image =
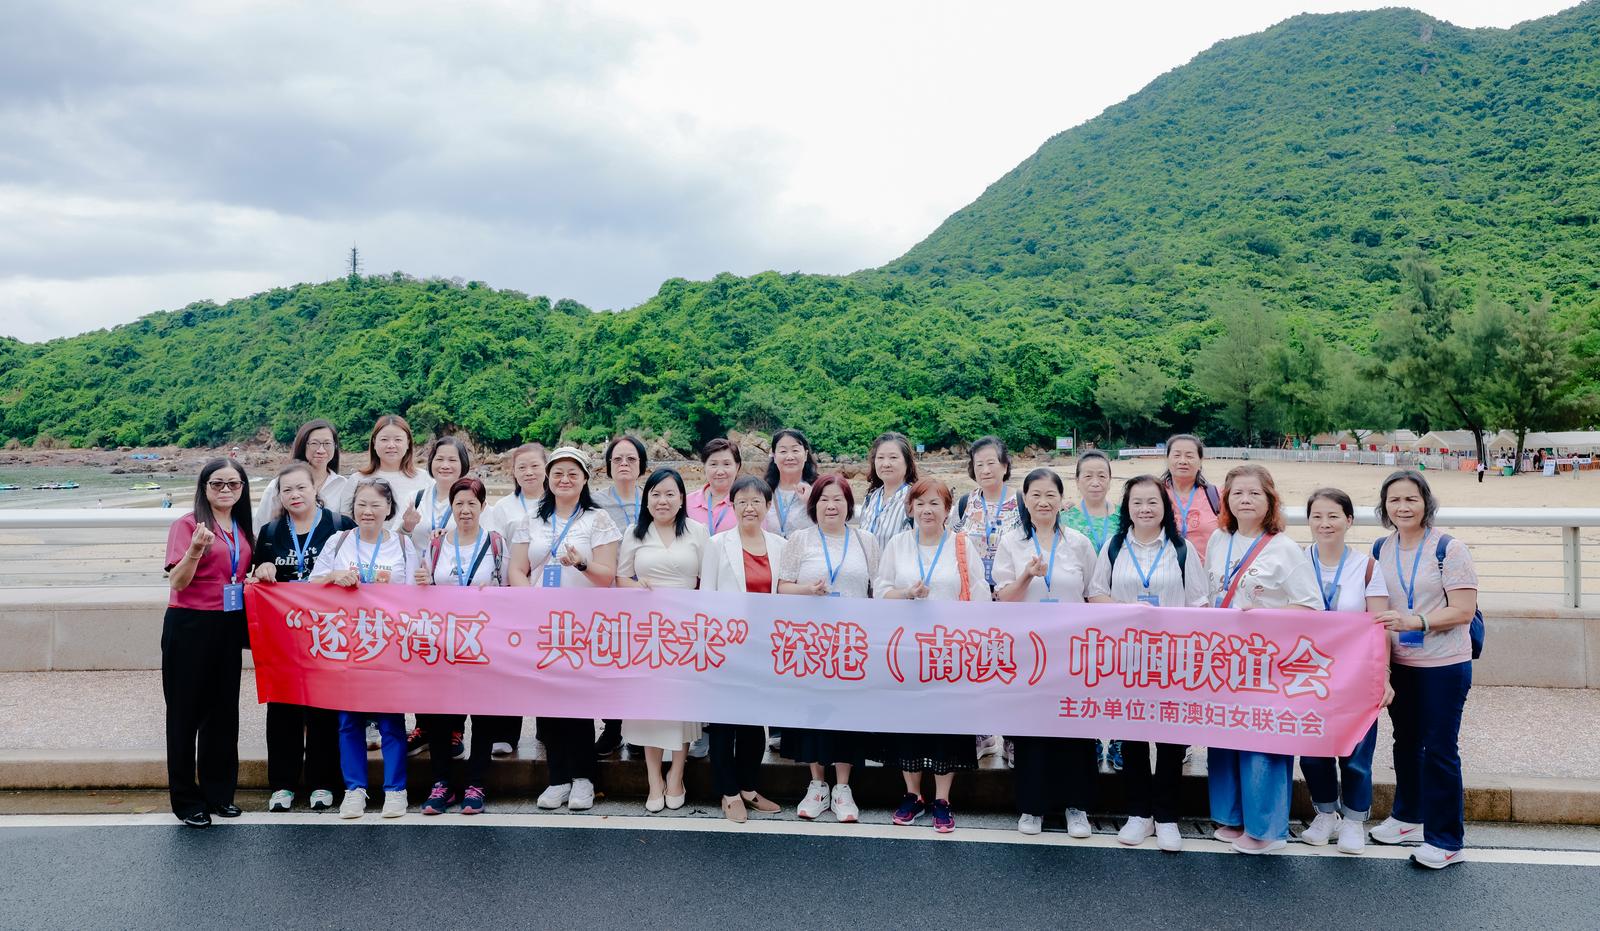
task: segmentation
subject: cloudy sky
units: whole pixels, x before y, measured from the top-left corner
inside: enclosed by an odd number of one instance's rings
[[[607,2],[349,3],[0,1],[0,333],[32,341],[69,335],[201,299],[228,300],[280,284],[336,278],[349,245],[359,243],[367,271],[456,276],[611,309],[648,298],[665,278],[776,270],[842,273],[894,259],[1053,134],[1089,118],[1221,39],[1260,30],[1290,15],[1390,4],[1309,0],[1061,2]],[[1413,0],[1415,6],[1462,26],[1503,26],[1570,6],[1571,0]]]

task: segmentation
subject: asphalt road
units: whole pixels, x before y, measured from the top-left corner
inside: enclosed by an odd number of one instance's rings
[[[711,831],[506,826],[417,819],[405,824],[232,823],[196,832],[171,824],[0,827],[0,926],[7,929],[545,927],[1025,928],[1040,927],[1180,928],[1374,927],[1600,929],[1600,867],[1474,861],[1437,873],[1394,859],[1315,856],[1252,857],[1199,852],[1172,855],[1111,847]]]

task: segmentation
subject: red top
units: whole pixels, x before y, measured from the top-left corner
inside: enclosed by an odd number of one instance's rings
[[[233,530],[231,525],[219,534],[199,560],[191,583],[181,590],[169,590],[169,606],[196,610],[223,611],[223,586],[230,581],[230,549],[227,535]],[[168,571],[184,558],[196,528],[196,522],[192,513],[183,516],[174,522],[169,531],[165,563]],[[239,559],[237,581],[243,582],[250,570],[252,549],[248,535],[241,530],[238,535]]]
[[[773,589],[772,585],[773,579],[769,558],[765,555],[757,556],[743,550],[743,555],[746,586],[747,593],[771,593]]]

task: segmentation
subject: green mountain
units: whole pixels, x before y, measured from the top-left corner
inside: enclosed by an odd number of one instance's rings
[[[669,281],[643,305],[611,315],[472,283],[413,280],[401,274],[283,288],[228,303],[153,314],[127,325],[35,346],[0,339],[0,439],[85,444],[223,443],[269,430],[284,439],[304,417],[321,414],[358,433],[381,411],[402,411],[423,431],[458,429],[499,447],[528,438],[590,440],[622,427],[671,434],[680,447],[730,429],[801,425],[823,449],[859,451],[881,429],[900,428],[933,447],[994,430],[1017,444],[1109,428],[1095,388],[1129,362],[1155,363],[1172,379],[1159,419],[1227,434],[1217,403],[1193,387],[1192,358],[1216,333],[1216,311],[1255,301],[1302,333],[1366,352],[1375,320],[1402,296],[1401,260],[1419,256],[1468,297],[1552,301],[1557,315],[1584,328],[1580,351],[1599,345],[1600,279],[1600,3],[1504,30],[1464,30],[1408,10],[1297,17],[1259,34],[1223,42],[1087,123],[1056,136],[900,259],[854,276],[720,276],[708,282]]]

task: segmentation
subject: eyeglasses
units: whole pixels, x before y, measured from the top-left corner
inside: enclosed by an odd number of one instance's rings
[[[238,480],[230,481],[223,481],[211,480],[206,483],[208,488],[218,491],[240,491],[243,487],[243,482]]]
[[[334,448],[335,444],[330,441],[311,441],[306,444],[308,449],[330,450]]]

